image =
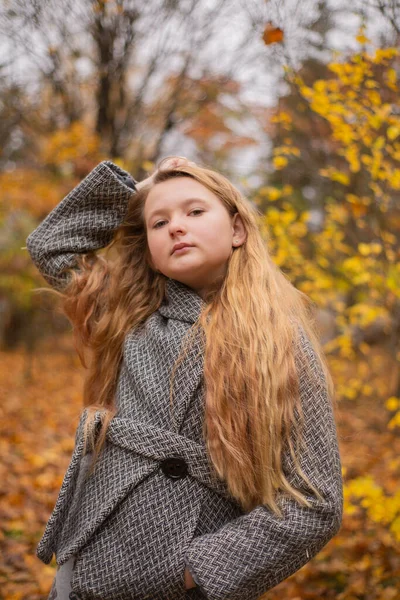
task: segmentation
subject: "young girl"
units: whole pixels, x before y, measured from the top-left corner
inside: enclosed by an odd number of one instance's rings
[[[38,557],[47,564],[55,553],[58,569],[49,598],[115,600],[178,600],[189,598],[216,600],[254,600],[302,567],[339,531],[342,515],[342,487],[341,468],[332,404],[332,383],[312,326],[310,301],[291,285],[270,257],[259,229],[257,211],[223,175],[179,157],[164,159],[151,177],[139,183],[110,161],[102,162],[58,204],[26,240],[33,262],[63,300],[63,309],[73,325],[77,349],[87,372],[84,388],[84,407],[76,435],[75,448],[55,506],[37,550]],[[108,246],[106,256],[95,252]]]

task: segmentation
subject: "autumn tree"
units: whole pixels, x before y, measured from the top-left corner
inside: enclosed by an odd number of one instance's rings
[[[228,65],[224,74],[215,73],[207,67],[206,44],[214,43],[218,19],[226,15],[226,6],[221,1],[210,7],[189,1],[182,3],[163,3],[156,0],[140,5],[130,0],[91,1],[69,0],[61,5],[56,1],[41,3],[12,0],[0,8],[0,30],[4,34],[8,54],[3,77],[0,69],[1,122],[4,144],[0,158],[2,199],[0,230],[4,232],[0,292],[5,307],[2,322],[3,340],[12,345],[24,337],[33,339],[29,332],[37,314],[37,305],[28,306],[33,287],[44,283],[30,264],[27,253],[20,253],[27,235],[74,186],[102,159],[112,158],[139,179],[154,168],[154,163],[161,155],[168,137],[174,132],[197,147],[199,160],[211,161],[218,153],[218,166],[224,168],[232,148],[254,143],[251,137],[236,134],[234,121],[250,116],[239,99],[240,85],[232,76]],[[30,81],[27,69],[24,80],[19,81],[12,68],[22,56],[36,78]],[[231,66],[238,67],[238,60],[232,48]],[[180,31],[179,39],[167,33],[171,31]],[[46,328],[35,325],[34,331],[46,332]],[[142,47],[146,41],[148,52],[143,56]],[[196,48],[201,48],[204,56],[200,58]],[[196,19],[186,18],[195,11]]]
[[[387,425],[393,436],[400,425],[400,203],[400,121],[398,113],[398,79],[399,51],[395,48],[377,49],[371,53],[363,50],[329,63],[325,77],[306,84],[301,72],[287,71],[290,82],[313,115],[312,119],[316,129],[323,134],[317,138],[325,147],[314,167],[316,171],[311,181],[326,180],[327,186],[317,186],[318,191],[328,190],[317,199],[322,221],[315,224],[306,198],[302,201],[292,179],[297,165],[305,161],[314,150],[315,137],[311,136],[308,145],[304,137],[302,147],[297,145],[303,112],[298,115],[282,106],[273,118],[283,136],[283,143],[273,149],[273,161],[281,182],[263,186],[254,199],[265,213],[261,223],[271,235],[269,243],[276,261],[300,290],[304,291],[321,307],[327,308],[336,317],[336,335],[325,347],[335,366],[338,398],[352,400],[374,397],[388,412]],[[400,539],[400,493],[386,494],[382,484],[367,475],[349,481],[346,487],[346,505],[350,513],[359,501],[373,522],[387,525],[395,538]],[[379,379],[365,378],[365,367],[373,373],[374,353],[373,348],[376,344],[385,349],[390,365],[390,376],[383,386]],[[398,462],[388,458],[385,464],[385,477],[390,481]],[[340,377],[349,361],[353,364],[353,377]],[[369,43],[362,28],[357,38],[360,45]]]

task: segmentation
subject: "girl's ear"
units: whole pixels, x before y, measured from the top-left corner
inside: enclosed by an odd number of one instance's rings
[[[240,246],[246,241],[247,237],[247,233],[245,228],[244,223],[239,213],[237,211],[233,217],[232,224],[232,245],[236,247]]]

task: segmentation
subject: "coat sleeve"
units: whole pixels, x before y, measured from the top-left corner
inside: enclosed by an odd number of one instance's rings
[[[68,274],[64,270],[75,266],[77,255],[92,252],[108,245],[112,240],[114,232],[121,223],[126,213],[129,199],[135,191],[135,180],[125,171],[110,161],[103,161],[92,170],[48,215],[26,239],[27,248],[34,263],[46,281],[56,288],[61,289],[68,283]]]
[[[318,553],[339,530],[342,521],[343,499],[341,464],[332,404],[327,391],[326,381],[310,341],[301,328],[300,333],[300,352],[296,359],[299,377],[300,397],[304,415],[304,433],[308,451],[300,457],[300,464],[304,472],[323,497],[323,501],[319,501],[305,491],[312,508],[302,507],[295,501],[286,497],[278,501],[285,517],[279,518],[264,505],[259,505],[249,512],[227,523],[215,532],[194,537],[185,555],[186,565],[203,594],[210,600],[255,600],[299,569]],[[283,458],[283,467],[290,482],[296,487],[304,490],[304,484],[294,470],[290,457],[287,452]],[[311,374],[307,367],[311,367]]]

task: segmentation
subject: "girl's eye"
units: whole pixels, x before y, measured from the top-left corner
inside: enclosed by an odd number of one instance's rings
[[[193,209],[189,214],[196,212],[200,213],[200,214],[204,212],[204,210],[200,209]],[[166,221],[158,221],[153,227],[153,228],[158,229],[160,224],[164,223]]]

